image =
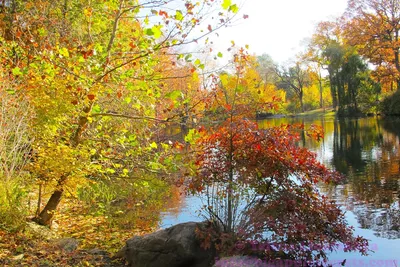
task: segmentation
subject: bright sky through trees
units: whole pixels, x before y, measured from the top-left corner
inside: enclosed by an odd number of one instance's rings
[[[243,46],[247,43],[250,47],[250,52],[259,55],[266,53],[272,56],[273,59],[278,62],[283,62],[293,57],[301,48],[303,39],[310,38],[314,31],[315,25],[320,21],[333,19],[341,15],[345,10],[347,4],[347,0],[244,0],[238,1],[242,7],[240,17],[244,14],[249,15],[248,19],[242,20],[232,28],[225,29],[219,32],[220,38],[214,40],[219,50],[226,50],[230,45],[230,41],[234,40],[237,45]]]

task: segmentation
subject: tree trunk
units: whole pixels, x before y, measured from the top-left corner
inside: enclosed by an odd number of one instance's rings
[[[38,217],[40,213],[41,208],[42,194],[42,185],[40,182],[39,187],[38,197],[37,204],[37,208],[35,216]]]
[[[323,90],[321,78],[320,76],[319,82],[319,86],[320,100],[320,108],[323,108]]]
[[[63,190],[61,186],[60,189],[55,190],[44,208],[36,219],[36,222],[42,225],[49,226],[51,225],[52,219],[54,215],[54,213],[59,203],[60,203],[63,192]]]
[[[397,91],[400,91],[400,78],[398,79],[397,80]]]
[[[332,104],[334,109],[336,110],[337,106],[337,97],[335,83],[333,74],[330,72],[329,71],[330,88],[332,100]]]
[[[66,173],[58,179],[57,185],[55,190],[48,201],[46,205],[39,215],[35,220],[38,223],[42,225],[50,226],[53,217],[58,205],[60,202],[63,194],[64,188],[65,183],[71,173]],[[94,102],[91,102],[89,106],[85,107],[83,110],[86,114],[85,116],[81,116],[78,122],[78,126],[75,132],[71,138],[72,147],[77,147],[80,142],[80,137],[86,126],[88,122],[87,113],[88,115],[91,110]]]
[[[301,111],[304,112],[305,112],[304,108],[303,99],[303,94],[304,93],[300,92],[299,97],[301,107]]]
[[[36,222],[41,225],[50,226],[55,212],[61,200],[63,193],[64,189],[64,185],[69,175],[70,174],[66,174],[62,176],[61,176],[58,182],[55,190],[51,196],[43,210],[40,213],[34,220]]]

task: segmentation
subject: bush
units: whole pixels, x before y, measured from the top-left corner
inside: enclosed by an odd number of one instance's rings
[[[28,207],[25,202],[27,194],[26,190],[23,186],[22,181],[18,180],[12,180],[14,181],[5,182],[3,181],[0,185],[0,228],[12,232],[18,231],[24,228],[25,223],[25,219],[28,214]]]
[[[9,230],[18,230],[23,226],[27,212],[27,206],[24,202],[26,194],[25,188],[27,175],[24,168],[29,158],[30,145],[31,141],[29,137],[29,128],[27,123],[31,117],[30,110],[24,98],[16,94],[11,90],[12,86],[8,82],[3,82],[0,86],[0,227]]]
[[[223,232],[219,238],[204,238],[212,243],[218,242],[217,248],[228,252],[236,250],[241,253],[247,244],[261,244],[254,249],[267,259],[276,259],[281,252],[297,259],[315,261],[328,258],[326,252],[336,250],[339,244],[343,244],[346,251],[357,251],[366,254],[368,242],[364,238],[354,236],[352,228],[347,225],[344,215],[338,206],[320,193],[317,187],[319,183],[337,183],[343,178],[337,173],[329,170],[316,160],[316,154],[296,145],[300,138],[295,132],[299,129],[292,126],[284,126],[261,129],[253,122],[238,119],[226,121],[223,125],[209,132],[203,131],[197,143],[198,147],[195,162],[197,169],[189,184],[192,194],[203,194],[206,203],[200,212],[208,220],[216,223]],[[308,134],[318,139],[321,135],[319,129],[308,129]]]
[[[386,115],[400,115],[400,91],[398,90],[393,94],[387,97],[382,101],[381,108],[381,112]]]

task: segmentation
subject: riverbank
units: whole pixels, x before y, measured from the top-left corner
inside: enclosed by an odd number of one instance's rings
[[[73,199],[65,199],[60,206],[60,210],[53,222],[51,229],[36,224],[28,220],[16,230],[7,229],[0,224],[0,266],[59,266],[63,267],[72,266],[104,266],[115,267],[126,266],[123,259],[115,259],[114,255],[125,245],[125,241],[133,236],[140,236],[155,231],[156,227],[149,226],[137,224],[141,227],[123,227],[119,226],[117,221],[110,218],[106,215],[100,214],[93,214],[88,210],[88,206],[80,201]]]
[[[336,116],[336,111],[330,107],[329,108],[325,108],[312,110],[301,113],[285,114],[272,114],[268,113],[262,114],[257,114],[256,119],[259,120],[268,119],[283,118],[288,117],[293,118],[300,117],[332,117]]]
[[[301,113],[289,115],[291,117],[328,117],[332,117],[336,116],[336,112],[333,108],[329,107],[330,108],[325,108],[312,110]]]

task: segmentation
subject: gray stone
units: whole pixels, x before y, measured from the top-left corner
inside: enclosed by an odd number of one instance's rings
[[[208,267],[213,265],[215,254],[215,249],[211,249],[205,250],[200,247],[200,242],[196,236],[196,228],[206,230],[209,224],[205,223],[187,222],[140,237],[134,237],[126,241],[126,245],[122,250],[126,259],[131,267],[159,267],[163,266],[170,267]]]
[[[26,231],[33,235],[34,237],[46,240],[50,240],[58,237],[57,236],[52,230],[45,226],[40,225],[34,222],[27,222],[26,225]]]
[[[220,259],[216,261],[214,267],[270,267],[274,266],[273,264],[269,264],[266,262],[260,259],[254,257],[248,256],[233,256],[231,257],[225,257]]]
[[[60,239],[54,240],[55,244],[61,249],[67,252],[72,252],[76,250],[78,248],[79,242],[77,239],[71,238],[62,238]]]

